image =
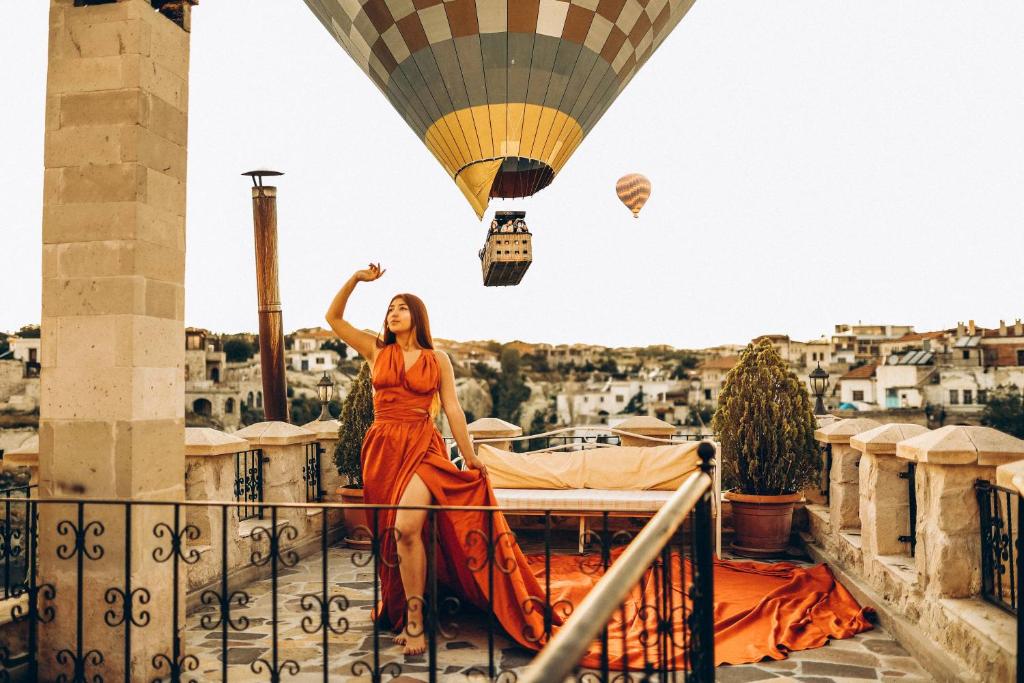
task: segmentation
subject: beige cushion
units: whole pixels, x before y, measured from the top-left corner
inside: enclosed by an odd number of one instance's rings
[[[655,512],[673,495],[672,491],[583,489],[563,490],[513,489],[503,489],[495,488],[494,492],[500,507],[506,510],[561,511]]]
[[[486,444],[480,445],[479,456],[487,467],[491,484],[496,489],[564,489],[643,490],[673,491],[680,486],[688,474],[698,468],[697,442],[647,447],[609,447],[567,452],[516,453],[500,450]]]

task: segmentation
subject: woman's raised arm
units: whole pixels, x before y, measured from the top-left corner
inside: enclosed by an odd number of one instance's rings
[[[335,333],[349,346],[357,351],[363,358],[373,363],[377,349],[375,336],[356,328],[344,319],[344,311],[350,296],[359,282],[370,282],[379,278],[385,271],[381,269],[379,265],[370,263],[368,268],[357,271],[349,278],[337,293],[331,303],[325,315],[325,319]]]

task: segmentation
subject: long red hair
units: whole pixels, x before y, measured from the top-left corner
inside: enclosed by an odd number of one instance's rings
[[[411,319],[411,324],[414,329],[417,343],[425,352],[434,348],[430,329],[429,318],[425,304],[418,296],[408,293],[399,293],[394,296],[389,303],[389,307],[398,299],[402,299],[409,308]],[[382,348],[397,341],[396,335],[388,328],[386,312],[382,329],[382,333],[377,335],[376,342],[377,348]],[[430,418],[436,418],[439,413],[441,404],[439,393],[435,393],[430,410]]]

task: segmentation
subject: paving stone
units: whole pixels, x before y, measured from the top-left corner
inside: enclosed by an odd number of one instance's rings
[[[762,661],[756,665],[761,668],[772,671],[793,671],[797,669],[799,665],[798,661],[791,659],[785,659],[783,660],[774,660]]]
[[[806,661],[802,665],[802,673],[813,675],[821,675],[829,677],[838,677],[871,680],[878,680],[877,671],[873,668],[828,662]]]
[[[834,679],[823,677],[805,676],[801,676],[795,679],[804,683],[836,683],[832,680]]]
[[[847,664],[875,668],[879,666],[879,658],[873,654],[863,650],[843,649],[827,646],[818,648],[796,652],[790,655],[790,659],[807,662],[811,661]]]
[[[904,657],[909,656],[907,652],[899,643],[894,640],[887,640],[871,638],[861,641],[864,647],[875,653],[885,655],[900,656]]]
[[[749,665],[745,666],[720,666],[716,671],[716,682],[725,683],[751,683],[755,681],[764,680],[777,677],[776,674],[771,673],[758,667]]]

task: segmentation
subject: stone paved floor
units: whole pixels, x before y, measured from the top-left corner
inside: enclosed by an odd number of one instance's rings
[[[717,671],[717,680],[732,683],[800,681],[819,683],[872,680],[916,682],[932,680],[900,645],[879,627],[852,639],[831,642],[830,646],[792,654],[787,660],[738,666],[722,666]],[[369,667],[373,666],[373,630],[368,616],[373,598],[372,567],[355,566],[353,550],[333,546],[328,553],[330,592],[348,599],[347,609],[332,611],[337,634],[331,632],[328,642],[330,680],[342,681],[368,677]],[[319,606],[306,601],[312,612],[303,610],[303,594],[321,592],[321,563],[319,554],[301,560],[294,568],[284,568],[279,579],[277,624],[278,662],[283,681],[323,681],[322,633],[306,633],[302,619],[310,614],[319,623]],[[229,631],[228,642],[229,681],[270,681],[269,670],[273,664],[273,622],[271,608],[271,583],[269,579],[241,587],[251,597],[248,606],[232,608],[232,618],[245,617],[249,625],[242,631]],[[440,681],[486,680],[484,676],[474,675],[474,668],[487,665],[487,630],[484,615],[465,611],[445,620],[450,637],[443,638],[438,647]],[[214,608],[205,607],[187,617],[186,651],[198,658],[198,668],[191,674],[201,681],[220,680],[221,629],[204,629],[203,617],[214,617]],[[399,647],[392,644],[390,633],[380,633],[380,667],[398,675],[395,682],[427,680],[425,657],[404,658]],[[504,636],[495,634],[495,665],[502,671],[520,672],[533,655]],[[299,666],[294,675],[288,665],[281,664],[290,659]]]

